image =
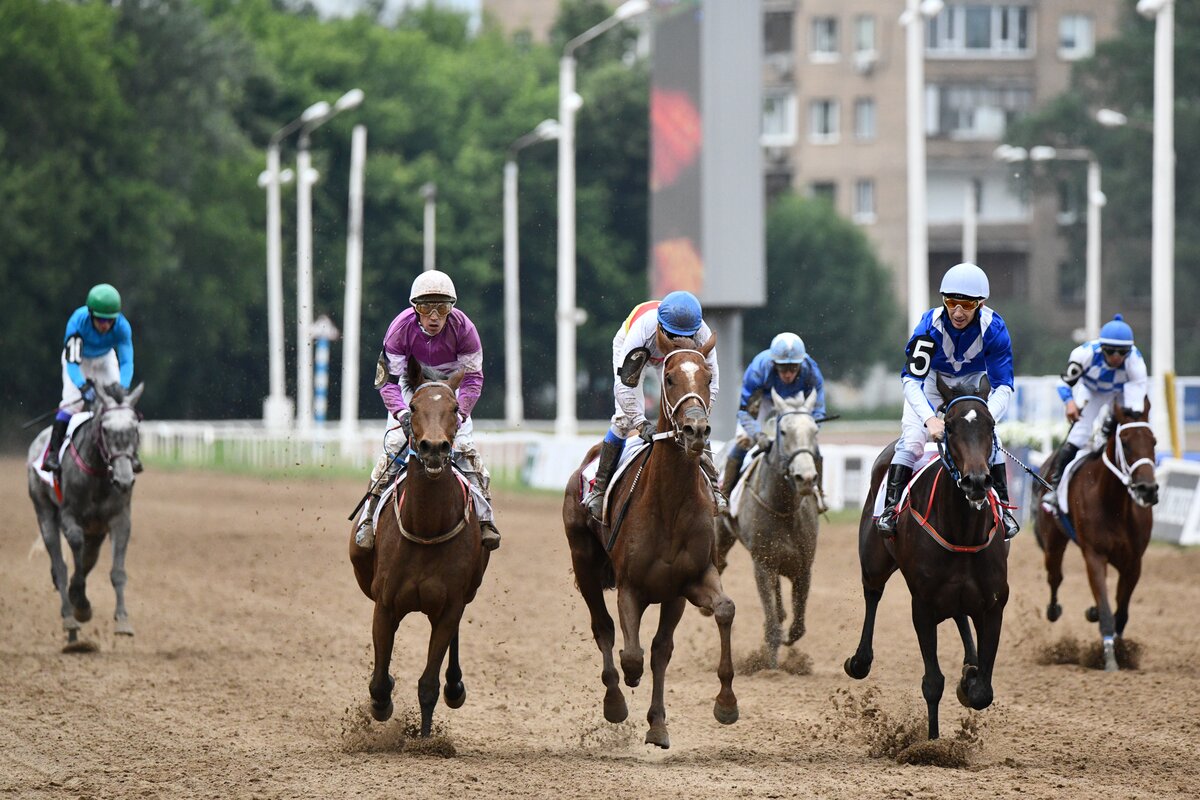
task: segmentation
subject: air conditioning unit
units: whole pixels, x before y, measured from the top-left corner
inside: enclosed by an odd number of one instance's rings
[[[775,164],[779,164],[784,163],[788,160],[789,148],[781,146],[766,146],[764,149],[764,154],[768,162]]]
[[[878,60],[878,52],[873,50],[859,50],[854,53],[854,67],[857,73],[865,76],[871,74]]]

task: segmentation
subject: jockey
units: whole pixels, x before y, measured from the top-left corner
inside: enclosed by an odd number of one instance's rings
[[[1089,441],[1097,418],[1108,408],[1116,397],[1121,397],[1123,406],[1140,413],[1144,407],[1148,381],[1146,364],[1134,341],[1132,328],[1118,314],[1101,328],[1099,338],[1081,344],[1072,351],[1058,387],[1058,393],[1065,406],[1066,418],[1072,425],[1048,479],[1051,485],[1057,486],[1065,467]]]
[[[946,272],[941,283],[942,304],[924,314],[914,330],[905,350],[907,360],[901,373],[906,401],[902,421],[902,429],[888,473],[884,509],[877,522],[878,529],[886,536],[894,535],[898,515],[897,504],[928,439],[941,440],[946,426],[936,411],[943,401],[937,388],[938,377],[951,386],[974,385],[985,373],[991,387],[986,406],[997,424],[1003,419],[1014,390],[1011,340],[1005,324],[999,314],[984,305],[989,293],[989,281],[982,269],[972,263],[960,263]],[[990,473],[998,498],[1007,506],[1008,498],[1005,465],[999,450],[994,450]],[[1011,539],[1020,529],[1007,507],[1003,514],[1006,539]]]
[[[745,456],[751,444],[757,444],[760,450],[765,450],[770,444],[770,440],[760,426],[775,413],[772,389],[785,399],[799,395],[806,397],[815,391],[818,395],[812,413],[818,421],[826,414],[823,377],[816,362],[807,352],[803,340],[796,333],[782,332],[775,336],[769,349],[760,352],[751,362],[744,374],[741,391],[737,436],[727,458],[721,488],[726,497],[730,495],[738,479]],[[818,500],[821,507],[825,505],[818,477]],[[758,405],[757,416],[750,410],[757,401]],[[821,459],[817,457],[818,476],[821,472]]]
[[[63,390],[61,403],[53,424],[48,450],[41,466],[43,470],[57,473],[61,467],[59,455],[71,416],[82,411],[96,400],[95,386],[106,387],[118,381],[126,390],[131,386],[134,369],[134,358],[131,325],[121,311],[120,293],[111,284],[103,283],[91,287],[85,304],[73,312],[66,326],[61,357]],[[141,472],[143,468],[135,453],[133,460],[134,472]]]
[[[497,548],[501,538],[490,513],[490,476],[474,445],[471,412],[480,397],[483,381],[483,352],[477,329],[465,313],[455,307],[457,296],[451,277],[437,269],[421,272],[413,282],[410,293],[411,308],[405,309],[390,323],[377,364],[375,385],[396,425],[388,429],[384,439],[384,449],[371,474],[370,499],[355,534],[356,544],[369,550],[374,546],[374,513],[384,489],[404,467],[404,457],[395,457],[408,447],[411,431],[409,403],[415,388],[408,385],[409,358],[421,366],[451,375],[461,369],[465,373],[457,392],[460,422],[453,444],[453,462],[488,502],[487,519],[480,519],[483,546],[491,551]]]
[[[601,447],[595,480],[591,491],[583,500],[592,516],[600,520],[604,495],[623,449],[625,439],[635,431],[645,442],[651,442],[656,426],[646,418],[640,387],[644,365],[649,361],[657,371],[661,382],[664,355],[657,346],[656,335],[660,329],[671,339],[692,338],[698,348],[712,336],[710,328],[703,322],[701,305],[695,296],[685,291],[673,291],[659,301],[644,302],[635,307],[618,330],[613,340],[613,357],[615,412]],[[716,398],[719,384],[716,351],[714,347],[705,359],[713,377],[710,388],[710,408]],[[701,464],[713,487],[719,509],[725,506],[716,484],[716,471],[706,451],[701,458]]]

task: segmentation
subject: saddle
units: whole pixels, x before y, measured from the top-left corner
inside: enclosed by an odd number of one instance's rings
[[[27,461],[27,466],[32,467],[38,476],[45,484],[54,488],[60,502],[61,502],[61,489],[53,473],[44,470],[40,467],[49,451],[49,439],[46,446],[39,450],[32,461]],[[68,456],[68,451],[71,446],[74,434],[81,425],[91,419],[94,415],[90,410],[74,414],[69,421],[67,431],[59,451],[60,461],[65,461]]]
[[[604,515],[603,523],[607,525],[611,516],[609,510],[613,497],[613,490],[619,479],[629,467],[635,457],[647,449],[650,446],[639,437],[626,441],[623,449],[608,485],[603,503]],[[580,480],[578,501],[582,504],[584,498],[591,490],[594,484],[599,460],[598,456],[583,467],[580,473]]]

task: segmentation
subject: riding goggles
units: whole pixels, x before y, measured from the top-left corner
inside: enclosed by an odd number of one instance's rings
[[[948,310],[952,310],[959,309],[969,311],[973,311],[979,308],[984,301],[982,298],[968,298],[949,296],[943,296],[943,303]]]
[[[436,313],[440,316],[444,317],[448,315],[454,304],[448,301],[419,301],[412,304],[417,313],[423,316],[428,316]]]
[[[1127,356],[1131,351],[1131,347],[1115,346],[1101,346],[1101,352],[1106,356],[1110,356],[1114,355]]]

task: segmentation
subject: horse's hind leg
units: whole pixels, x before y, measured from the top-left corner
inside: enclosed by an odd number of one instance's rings
[[[1108,600],[1106,579],[1107,563],[1102,556],[1093,551],[1085,549],[1085,561],[1089,581],[1095,601],[1104,654],[1105,671],[1115,671],[1119,669],[1115,656],[1115,620]]]
[[[756,559],[754,565],[754,575],[764,613],[764,632],[765,642],[763,654],[766,668],[777,669],[777,652],[782,640],[780,617],[782,610],[779,600],[780,580],[778,573],[764,566]]]
[[[1038,510],[1039,523],[1035,528],[1042,532],[1039,541],[1043,543],[1045,565],[1050,593],[1050,598],[1046,611],[1047,621],[1054,622],[1062,615],[1062,608],[1058,601],[1058,591],[1063,579],[1062,563],[1068,539],[1057,528],[1045,512]]]
[[[131,530],[130,516],[128,510],[114,519],[111,525],[112,547],[112,566],[110,575],[116,598],[116,605],[114,613],[115,633],[119,635],[134,636],[134,630],[129,620],[125,602],[124,591],[127,580],[125,565],[126,552]]]
[[[426,667],[418,681],[418,695],[421,711],[421,737],[431,736],[433,713],[438,699],[440,686],[439,673],[446,656],[447,650],[456,636],[463,609],[460,605],[456,608],[447,609],[436,621],[431,620],[431,632],[428,649]]]
[[[687,599],[702,610],[706,608],[713,613],[718,627],[721,643],[721,653],[718,669],[721,688],[714,705],[714,716],[721,724],[731,724],[737,721],[739,714],[737,700],[732,688],[734,674],[731,647],[731,629],[735,614],[735,604],[724,592],[715,567],[707,570],[702,581],[685,589]]]
[[[53,585],[60,595],[60,614],[64,631],[68,633],[71,642],[75,641],[80,624],[73,616],[71,603],[68,596],[68,570],[62,551],[62,537],[60,533],[60,516],[56,505],[39,503],[36,499],[35,504],[40,532],[50,559],[51,574]]]
[[[459,663],[459,637],[457,631],[450,643],[449,656],[445,677],[446,682],[443,692],[447,706],[454,709],[460,708],[464,704],[466,697],[466,690],[462,680],[462,673]]]
[[[928,739],[933,740],[939,738],[938,708],[944,689],[944,676],[940,669],[937,656],[937,622],[928,615],[915,597],[912,604],[912,618],[918,639],[925,670],[922,681],[922,693],[926,701],[928,717]]]
[[[1004,603],[998,603],[981,615],[974,618],[975,626],[978,636],[978,670],[965,667],[958,689],[958,696],[963,705],[979,711],[991,705],[993,698],[992,678],[995,661],[997,656],[1002,626]]]
[[[964,655],[962,674],[957,690],[957,698],[963,706],[970,707],[970,700],[966,693],[970,681],[978,676],[979,659],[968,617],[964,614],[956,614],[953,618],[959,633],[963,645]]]
[[[371,713],[376,720],[382,722],[390,718],[394,709],[391,697],[395,682],[388,672],[394,644],[394,638],[400,620],[382,603],[376,602],[373,617],[372,635],[374,650],[374,669],[369,685],[369,690],[372,700]]]
[[[606,688],[604,703],[604,715],[606,720],[612,723],[622,723],[628,716],[627,705],[619,686],[620,678],[613,659],[613,649],[615,645],[615,626],[605,604],[603,595],[604,583],[602,576],[608,564],[606,555],[601,552],[599,546],[585,528],[581,533],[568,528],[574,572],[577,586],[589,609],[592,634],[603,659],[602,680]]]
[[[1138,556],[1120,570],[1116,591],[1116,610],[1114,615],[1115,633],[1117,637],[1122,636],[1128,620],[1129,606],[1132,595],[1140,578],[1141,566],[1141,560]]]
[[[713,563],[721,574],[727,566],[727,560],[728,554],[737,540],[732,526],[738,523],[731,517],[722,515],[715,521],[716,536],[714,540]]]
[[[72,532],[69,526],[67,535],[75,556],[75,569],[70,580],[68,594],[73,607],[74,618],[80,622],[88,622],[92,616],[91,604],[86,595],[86,578],[97,562],[103,536],[85,536],[80,528],[75,527],[74,534],[82,543],[77,547],[72,540]]]
[[[677,598],[661,604],[659,627],[652,642],[651,655],[651,665],[653,684],[651,705],[646,718],[650,726],[644,741],[664,749],[669,749],[669,737],[666,724],[665,703],[665,674],[673,652],[673,637],[674,631],[686,607],[685,598]]]

